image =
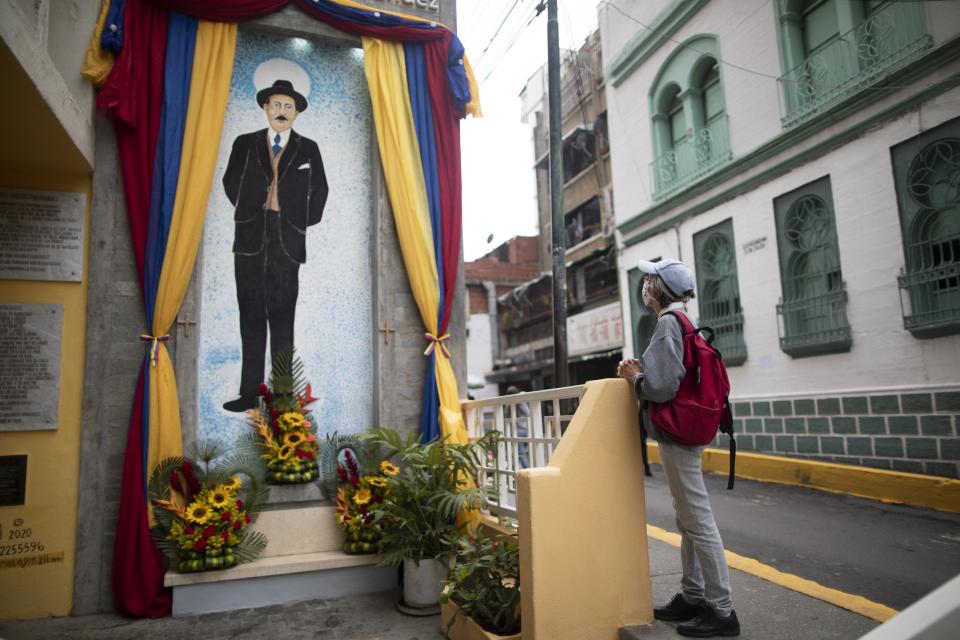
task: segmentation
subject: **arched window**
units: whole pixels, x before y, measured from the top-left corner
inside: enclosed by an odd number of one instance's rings
[[[960,126],[954,121],[920,137],[923,145],[917,152],[917,139],[903,143],[894,150],[894,164],[904,236],[906,271],[899,284],[909,292],[909,313],[905,310],[905,326],[921,338],[960,331]]]
[[[650,94],[655,159],[652,166],[655,183],[655,197],[663,197],[699,178],[731,158],[717,43],[714,36],[700,35],[678,47],[659,71]]]
[[[777,310],[782,319],[781,336],[781,349],[790,355],[800,356],[849,350],[852,340],[846,313],[847,296],[842,278],[829,177],[804,186],[775,200],[783,298]]]
[[[726,364],[732,366],[741,364],[746,360],[747,354],[743,332],[743,316],[740,300],[732,220],[727,220],[694,235],[694,247],[700,315],[699,324],[713,328],[715,338],[714,343],[720,351]]]

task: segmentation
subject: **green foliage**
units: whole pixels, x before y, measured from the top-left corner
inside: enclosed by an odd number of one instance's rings
[[[476,442],[461,445],[445,443],[438,439],[425,444],[419,443],[419,434],[412,431],[405,440],[396,431],[388,429],[374,429],[363,439],[384,449],[384,458],[395,462],[402,468],[399,474],[389,479],[386,500],[374,510],[376,521],[380,523],[383,531],[381,546],[384,565],[398,565],[405,559],[419,560],[436,558],[449,565],[460,533],[456,520],[457,514],[466,509],[478,509],[484,506],[492,491],[489,487],[472,486],[488,450],[495,448],[499,433],[492,431]]]
[[[307,388],[304,371],[304,366],[301,360],[296,356],[295,349],[291,346],[280,351],[272,361],[271,372],[269,380],[269,386],[275,397],[272,408],[279,411],[300,411],[300,406],[297,400],[297,396],[304,396]],[[280,405],[286,401],[291,402],[289,407]]]
[[[331,500],[337,495],[338,482],[337,471],[340,453],[346,449],[354,450],[359,447],[360,440],[359,436],[355,434],[342,435],[336,432],[326,435],[324,439],[318,442],[318,462],[320,486],[324,496]]]
[[[460,612],[471,618],[485,630],[498,635],[512,635],[520,632],[520,578],[518,546],[514,538],[490,538],[478,531],[476,535],[463,536],[459,539],[453,568],[443,586],[442,603],[451,599],[460,607]],[[450,621],[451,627],[455,618]]]

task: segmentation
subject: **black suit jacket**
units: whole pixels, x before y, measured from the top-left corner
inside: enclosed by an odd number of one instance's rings
[[[316,142],[291,131],[278,168],[278,199],[281,211],[280,240],[285,253],[295,262],[302,263],[306,262],[305,239],[307,227],[320,222],[328,193],[328,188],[320,152]],[[223,180],[226,195],[235,208],[235,237],[233,253],[255,255],[263,249],[265,237],[265,205],[268,190],[273,178],[266,128],[255,132],[238,136],[234,142]]]

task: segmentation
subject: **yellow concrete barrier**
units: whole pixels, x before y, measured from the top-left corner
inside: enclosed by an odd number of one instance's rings
[[[522,637],[526,640],[616,640],[620,626],[648,624],[653,620],[649,571],[641,454],[635,395],[628,382],[621,380],[600,380],[587,383],[578,409],[547,466],[518,472],[518,508],[522,595]]]
[[[736,477],[776,483],[808,487],[836,493],[841,493],[893,503],[908,504],[952,512],[960,512],[960,480],[941,477],[886,470],[738,451],[736,458]],[[729,451],[722,449],[705,449],[703,456],[703,470],[726,474],[729,468]],[[651,462],[660,463],[659,453],[656,443],[651,441],[648,450]]]

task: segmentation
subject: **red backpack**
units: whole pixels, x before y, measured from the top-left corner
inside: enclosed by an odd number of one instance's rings
[[[674,398],[665,403],[648,402],[650,419],[657,428],[678,443],[693,446],[705,446],[713,440],[718,430],[730,436],[730,473],[727,488],[733,487],[735,455],[736,447],[733,435],[732,415],[728,399],[730,384],[721,354],[712,344],[714,331],[708,327],[694,328],[684,313],[668,312],[680,322],[683,333],[683,363],[686,373]],[[700,333],[708,333],[709,337],[705,339]]]

